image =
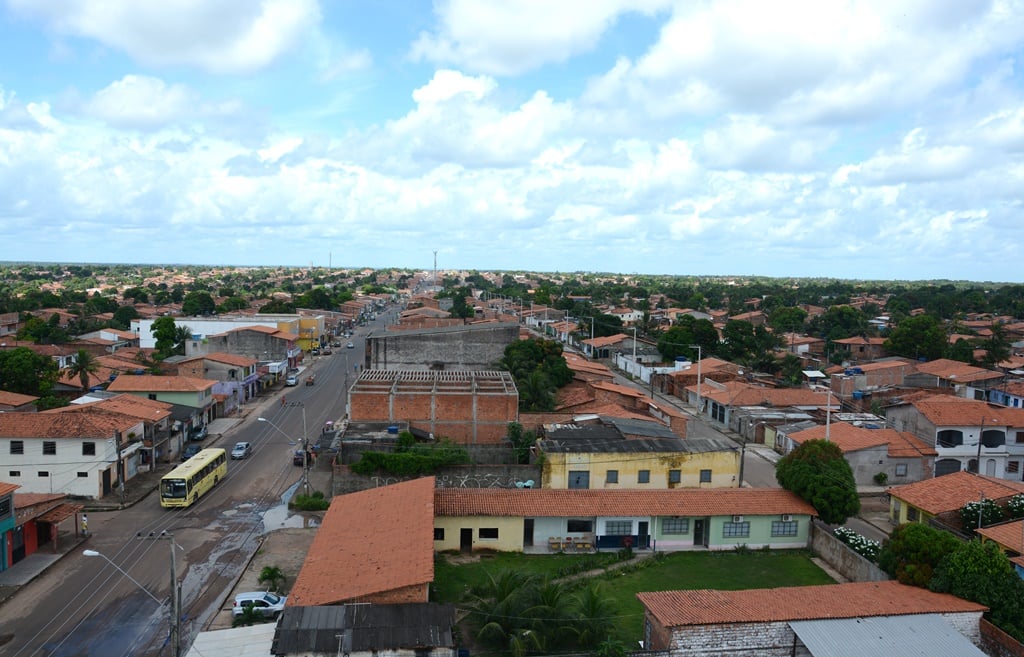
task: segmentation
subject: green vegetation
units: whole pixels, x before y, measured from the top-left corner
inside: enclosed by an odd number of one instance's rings
[[[929,584],[931,590],[948,593],[990,607],[985,615],[990,621],[1019,641],[1024,641],[1024,581],[1018,576],[1008,558],[993,541],[983,543],[975,540],[960,545],[957,549],[942,560]]]
[[[257,580],[261,584],[267,583],[274,591],[278,590],[279,586],[283,584],[287,579],[283,571],[277,566],[264,566],[261,571]]]
[[[883,545],[878,556],[878,565],[892,577],[905,584],[921,587],[927,587],[933,576],[935,570],[944,558],[953,552],[961,545],[961,541],[951,534],[922,523],[913,522],[901,525],[895,529]]]
[[[323,492],[319,491],[315,491],[309,495],[301,494],[295,494],[289,506],[293,509],[303,511],[316,511],[325,510],[330,506],[330,502],[326,499]]]
[[[559,595],[557,601],[563,603],[562,612],[543,617],[564,619],[575,613],[577,620],[596,617],[592,612],[580,612],[586,609],[603,609],[597,617],[604,618],[601,630],[593,633],[594,647],[607,640],[633,646],[642,633],[642,608],[635,596],[637,592],[705,588],[734,590],[834,583],[825,573],[810,561],[808,553],[801,551],[751,551],[742,554],[738,552],[675,552],[620,563],[618,554],[604,553],[593,555],[531,555],[498,553],[470,563],[454,565],[445,554],[437,556],[431,600],[450,602],[473,611],[478,617],[474,627],[477,632],[495,617],[483,614],[488,609],[494,610],[501,591],[506,592],[499,598],[508,606],[515,600],[510,596],[513,581],[519,587],[531,586],[540,589],[553,580],[558,580]],[[491,638],[490,646],[501,644],[502,654],[514,654],[519,647],[513,627],[503,625],[488,631],[484,638]],[[576,569],[571,564],[584,559],[592,576],[561,578],[560,573]],[[576,632],[583,632],[588,626],[574,626]],[[508,615],[526,619],[527,614],[516,613]],[[550,643],[541,642],[551,650]],[[595,577],[600,586],[594,587]]]
[[[498,366],[510,372],[515,380],[519,393],[519,406],[522,411],[541,412],[554,410],[555,391],[571,382],[573,375],[563,356],[562,345],[558,342],[541,339],[517,340],[505,348],[504,355]]]
[[[813,506],[822,520],[829,524],[841,524],[860,510],[860,503],[851,467],[836,444],[825,440],[808,440],[779,460],[776,466],[776,478],[782,487],[795,493]]]
[[[351,466],[353,472],[364,475],[382,474],[411,477],[429,475],[446,466],[466,464],[470,463],[469,453],[465,448],[455,445],[446,439],[430,444],[415,444],[411,434],[404,432],[395,451],[391,453],[362,451],[360,460]]]

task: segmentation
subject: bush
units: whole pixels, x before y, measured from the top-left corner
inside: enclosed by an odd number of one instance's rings
[[[1017,494],[1009,499],[1006,506],[1006,515],[1013,519],[1024,518],[1024,494]]]
[[[432,474],[440,468],[453,465],[470,463],[468,451],[445,440],[434,445],[418,445],[403,448],[395,453],[362,452],[360,460],[352,465],[352,471],[364,475],[371,475],[380,472],[388,475],[414,477]]]
[[[313,511],[326,510],[330,504],[325,498],[323,493],[319,491],[315,491],[310,495],[298,494],[293,497],[291,504],[292,509],[307,511]]]
[[[878,566],[901,583],[926,588],[935,570],[944,558],[959,548],[961,542],[952,534],[921,523],[914,522],[901,525],[894,530],[881,548],[878,557]]]
[[[873,477],[875,484],[879,486],[887,486],[888,477],[887,473],[883,472],[877,472]]]
[[[877,560],[880,548],[880,542],[867,538],[852,530],[845,527],[839,527],[833,530],[833,534],[839,539],[860,555],[873,562]]]
[[[960,513],[963,529],[966,531],[972,532],[979,527],[979,517],[981,526],[984,527],[1003,521],[1005,517],[1005,512],[995,501],[987,498],[984,498],[979,501],[970,501],[961,508]]]

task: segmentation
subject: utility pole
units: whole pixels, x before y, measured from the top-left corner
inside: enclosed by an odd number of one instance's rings
[[[171,592],[170,605],[170,633],[171,657],[180,657],[181,651],[181,590],[177,575],[174,535],[168,532],[163,531],[158,534],[151,532],[145,536],[141,532],[137,534],[137,538],[145,540],[167,540],[170,548],[170,588]]]

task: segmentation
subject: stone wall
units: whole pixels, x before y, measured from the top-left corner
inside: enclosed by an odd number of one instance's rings
[[[890,580],[889,576],[876,565],[852,550],[844,543],[833,535],[830,528],[819,520],[813,520],[811,527],[811,548],[815,552],[835,570],[848,580],[858,582],[881,581]]]

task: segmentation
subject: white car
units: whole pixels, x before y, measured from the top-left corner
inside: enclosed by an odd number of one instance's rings
[[[348,342],[345,348],[352,349],[354,348],[354,343],[350,342]]]
[[[297,377],[293,375],[289,375],[286,379],[285,385],[288,386],[297,386]]]
[[[260,613],[266,618],[274,618],[283,610],[287,598],[271,592],[248,592],[235,595],[232,611],[234,617],[242,616],[246,607],[252,607]]]
[[[250,442],[237,442],[231,451],[231,459],[243,459],[249,456],[252,450]]]

